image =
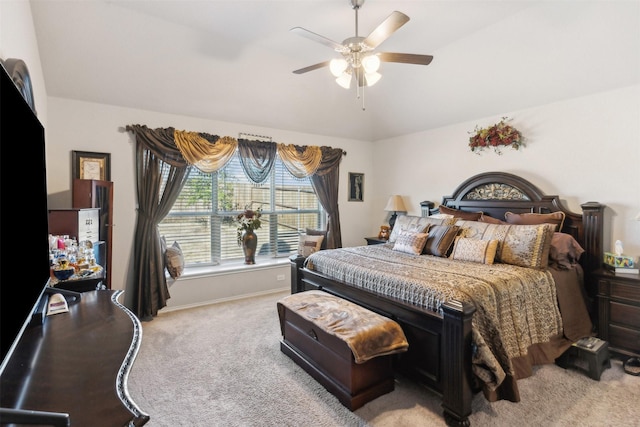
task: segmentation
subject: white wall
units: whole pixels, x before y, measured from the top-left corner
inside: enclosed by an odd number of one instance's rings
[[[517,151],[507,148],[500,156],[489,150],[479,155],[471,152],[468,146],[469,134],[475,126],[486,127],[499,121],[500,117],[480,118],[476,121],[442,128],[374,143],[374,165],[379,196],[375,201],[372,212],[380,212],[377,221],[383,221],[382,210],[389,194],[401,194],[414,214],[419,214],[419,201],[430,200],[438,204],[444,196],[451,195],[458,185],[475,174],[490,171],[501,171],[516,174],[529,180],[547,194],[559,195],[570,210],[580,213],[580,205],[591,200],[606,204],[604,250],[612,250],[614,240],[621,239],[625,245],[625,253],[640,256],[640,221],[633,220],[640,210],[640,85],[627,88],[564,101],[525,110],[504,113],[513,119],[510,123],[523,133],[527,147]]]

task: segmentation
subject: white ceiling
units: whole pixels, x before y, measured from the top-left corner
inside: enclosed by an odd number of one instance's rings
[[[318,134],[372,141],[411,133],[640,83],[640,0],[579,1],[421,0],[402,1],[368,0],[359,11],[359,36],[365,36],[396,9],[406,14],[412,19],[378,47],[377,51],[429,54],[435,58],[429,66],[382,63],[380,83],[364,91],[365,112],[354,88],[348,91],[335,84],[327,67],[297,76],[291,71],[339,56],[328,47],[289,32],[292,27],[300,26],[339,42],[355,35],[355,14],[348,0],[148,0],[54,0],[30,0],[48,95],[146,110]],[[215,129],[188,129],[215,133]]]

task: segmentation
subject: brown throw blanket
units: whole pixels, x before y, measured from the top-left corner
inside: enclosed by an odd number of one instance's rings
[[[310,290],[285,297],[277,303],[279,314],[285,307],[316,325],[324,331],[344,341],[351,350],[354,356],[355,363],[361,364],[375,357],[406,351],[408,347],[408,342],[399,324],[392,320],[355,304],[322,291]],[[284,331],[282,320],[285,317],[280,314],[282,331]]]

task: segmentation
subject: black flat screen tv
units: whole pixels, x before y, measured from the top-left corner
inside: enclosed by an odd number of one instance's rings
[[[0,322],[1,374],[17,342],[26,328],[30,326],[35,309],[39,306],[49,279],[48,215],[46,173],[45,136],[44,128],[0,60]]]

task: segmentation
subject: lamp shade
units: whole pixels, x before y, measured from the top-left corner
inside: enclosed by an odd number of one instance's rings
[[[384,210],[387,211],[402,212],[406,212],[407,210],[403,201],[402,197],[399,195],[392,195],[389,199],[386,206]]]
[[[339,58],[341,59],[332,59],[330,62],[330,70],[332,74],[336,77],[339,77],[346,69],[348,65],[347,61],[345,59]]]
[[[380,64],[380,60],[377,55],[368,55],[363,58],[361,62],[362,65],[365,70],[366,73],[376,73],[379,68]]]
[[[372,73],[366,73],[365,75],[365,79],[368,87],[372,86],[379,81],[382,76],[380,73],[374,72]]]
[[[344,72],[341,76],[337,77],[336,80],[337,84],[344,88],[345,89],[349,89],[350,87],[351,82],[352,78],[352,75],[346,72]]]

